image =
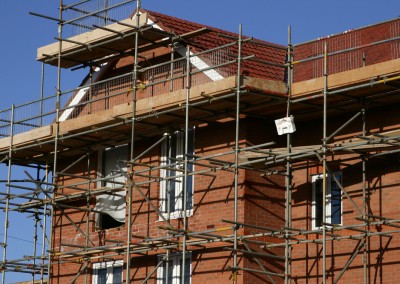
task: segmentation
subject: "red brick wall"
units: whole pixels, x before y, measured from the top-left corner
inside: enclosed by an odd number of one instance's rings
[[[216,171],[215,177],[196,175],[194,179],[194,215],[188,218],[188,226],[190,231],[203,231],[213,229],[219,229],[215,234],[226,235],[233,234],[232,225],[221,221],[222,219],[234,220],[234,173],[232,169]],[[261,177],[259,172],[253,172],[249,170],[239,170],[239,180],[238,221],[261,226],[273,227],[278,229],[284,225],[284,180],[282,176],[266,177]],[[223,247],[232,247],[232,243],[205,244],[204,248],[192,246],[188,248],[192,253],[192,263],[193,283],[231,283],[232,273],[228,268],[233,265],[233,255],[231,251],[226,251]],[[233,121],[227,121],[216,124],[197,128],[195,136],[195,154],[205,156],[232,150],[234,146],[234,132],[235,126]],[[86,213],[80,212],[74,209],[64,209],[68,216],[77,225],[75,226],[63,215],[57,210],[54,219],[53,245],[56,255],[60,251],[74,251],[80,249],[64,246],[60,247],[60,243],[67,243],[77,245],[85,245],[83,234],[76,227],[86,232]],[[138,193],[134,191],[133,206],[133,235],[153,238],[166,235],[166,231],[158,227],[167,225],[160,220],[156,213]],[[94,213],[89,213],[90,222],[89,233],[94,246],[111,245],[104,240],[126,241],[126,226],[97,232],[94,227]],[[163,251],[150,252],[145,256],[134,255],[132,259],[132,276],[136,281],[143,280],[156,264],[156,254],[162,254]],[[267,131],[262,122],[251,120],[241,120],[240,144],[244,147],[246,139],[252,143],[259,143],[266,139],[264,135],[260,136],[255,134]],[[61,263],[53,267],[54,283],[69,282],[83,264],[76,258],[79,263],[73,264]],[[159,182],[153,182],[140,187],[145,195],[158,207],[159,191]],[[238,278],[240,283],[271,283],[268,277],[240,271]],[[160,148],[156,148],[140,160],[145,164],[159,165]],[[277,273],[282,273],[282,261],[269,261],[269,259],[261,258],[262,263],[269,269]],[[238,255],[239,266],[260,269],[251,256],[244,256]],[[68,173],[87,172],[87,161],[83,161]],[[96,175],[97,163],[97,155],[93,153],[91,163],[92,167],[91,172],[93,179]],[[284,252],[280,249],[265,251],[253,246],[253,250],[280,255]],[[136,143],[138,154],[149,146],[156,140],[144,144]],[[60,184],[70,184],[81,179],[65,178],[60,180]],[[251,228],[239,229],[239,234],[247,234],[258,231]],[[171,220],[171,224],[177,228],[182,228],[182,220]],[[217,159],[228,161],[233,161],[234,155],[230,154]],[[85,207],[86,201],[69,203],[75,206]],[[77,283],[84,283],[85,273],[78,277]],[[208,168],[196,165],[194,170],[199,171]],[[143,182],[145,177],[135,177],[135,182]],[[159,175],[158,170],[153,170],[150,175]],[[141,242],[140,238],[133,237],[133,242]],[[144,167],[135,166],[133,170],[137,171]],[[278,284],[283,279],[274,277]],[[274,241],[270,238],[259,238],[263,240]],[[156,283],[154,276],[149,283]],[[95,201],[91,199],[91,205]]]
[[[399,176],[400,166],[398,155],[394,154],[366,160],[366,174],[367,206],[369,214],[397,219],[400,213],[399,203],[400,199],[398,192],[400,188],[400,180]],[[372,236],[367,239],[367,274],[371,283],[397,283],[400,276],[397,268],[398,264],[399,244],[400,238],[396,233],[391,236]],[[311,231],[311,211],[312,189],[311,179],[312,175],[321,173],[322,169],[319,162],[315,159],[303,163],[304,168],[294,172],[293,188],[293,227]],[[311,241],[317,239],[321,240],[322,237],[314,234],[298,237],[311,242],[307,244],[293,245],[293,277],[294,283],[318,283],[322,281],[322,245]],[[343,171],[343,186],[357,206],[362,210],[363,206],[362,187],[362,162],[356,154],[341,155],[337,154],[328,159],[328,166],[334,171]],[[327,242],[327,271],[328,282],[332,282],[337,277],[348,261],[358,244],[358,240],[345,239]],[[396,107],[386,107],[368,111],[366,123],[368,134],[379,131],[399,129],[400,125]],[[361,250],[342,277],[339,283],[363,283],[363,255]],[[300,123],[296,125],[298,131],[294,137],[294,143],[303,144],[313,136],[314,129],[322,129],[320,124],[313,122],[312,126],[308,123]],[[362,223],[354,218],[361,216],[346,197],[343,197],[343,226]],[[361,133],[361,120],[352,123],[338,136],[349,139]],[[344,117],[329,117],[330,133],[345,121]],[[355,230],[340,230],[332,233],[338,236],[355,236],[363,233]],[[371,226],[370,230],[375,232],[397,230],[397,228],[386,226]],[[320,137],[320,131],[314,135]]]
[[[294,60],[297,61],[303,60],[317,56],[323,56],[325,41],[328,45],[328,53],[333,53],[343,50],[350,49],[346,52],[329,56],[328,67],[328,74],[332,74],[382,62],[385,61],[395,59],[400,57],[399,40],[391,41],[375,45],[369,45],[373,43],[397,37],[400,35],[400,20],[395,20],[355,30],[350,30],[336,35],[323,37],[319,39],[294,46]],[[319,58],[309,61],[300,63],[295,65],[294,72],[294,80],[297,82],[323,76],[323,58]]]
[[[248,170],[246,173],[246,179],[245,183],[246,187],[245,200],[245,223],[257,226],[270,228],[274,230],[281,230],[285,223],[284,219],[285,213],[285,193],[284,180],[283,176],[276,175],[262,177],[262,173]],[[270,272],[280,274],[284,274],[284,260],[260,256],[253,256],[248,253],[244,259],[244,267],[256,270],[261,270],[259,262]],[[267,276],[264,274],[243,271],[244,283],[273,283],[271,279],[278,283],[283,283],[283,278],[276,276]],[[263,249],[260,244],[253,244],[250,239],[249,247],[257,253],[282,257],[284,256],[284,248]],[[268,233],[272,231],[260,229],[252,227],[245,227],[245,234]],[[276,237],[259,237],[252,240],[268,243],[275,243],[280,242]]]
[[[241,170],[239,176],[239,222],[279,229],[284,226],[284,204],[285,200],[284,177],[276,175],[264,177],[257,171]],[[189,230],[196,231],[230,227],[220,219],[233,220],[233,194],[234,174],[229,171],[217,171],[215,178],[201,175],[195,175],[194,216],[188,218]],[[391,155],[378,159],[371,159],[366,162],[367,207],[370,214],[398,219],[400,213],[398,192],[400,184],[398,155]],[[203,248],[189,247],[192,252],[193,283],[230,283],[232,275],[228,267],[233,265],[232,253],[223,249],[230,243],[207,245]],[[400,238],[395,233],[392,238],[385,236],[372,236],[368,238],[367,274],[371,282],[396,283],[396,279],[400,276],[397,269]],[[311,159],[295,165],[293,184],[293,227],[311,231],[311,175],[321,173],[321,166],[317,159]],[[313,283],[321,281],[322,263],[321,245],[313,241],[322,237],[314,234],[298,237],[311,243],[293,245],[292,275],[294,283]],[[196,154],[203,156],[232,150],[234,145],[234,121],[196,128]],[[341,155],[337,154],[328,159],[328,165],[333,171],[340,170],[343,174],[343,185],[358,207],[362,209],[362,178],[361,163],[356,154]],[[165,235],[165,231],[157,228],[165,224],[159,221],[154,211],[138,194],[134,192],[133,209],[133,234],[138,236],[153,237]],[[254,119],[241,120],[241,146],[278,140],[277,148],[285,144],[284,138],[277,137],[272,124]],[[344,239],[340,241],[328,241],[327,252],[327,276],[330,282],[338,276],[356,247],[359,240]],[[366,118],[367,134],[398,129],[400,125],[397,106],[368,110]],[[293,136],[293,146],[320,144],[321,140],[322,126],[320,120],[306,121],[296,120],[297,131]],[[56,254],[60,242],[84,244],[84,237],[67,219],[56,212],[53,240]],[[135,280],[143,280],[156,264],[156,255],[163,252],[150,252],[148,256],[132,256],[132,274]],[[91,217],[90,233],[95,245],[104,245],[104,239],[126,241],[126,228],[122,227],[99,232],[94,230],[93,214]],[[362,254],[359,253],[341,279],[341,283],[362,282],[363,274]],[[82,264],[64,264],[54,266],[55,283],[68,282]],[[355,217],[359,216],[357,211],[345,197],[343,203],[343,225],[359,224]],[[358,118],[332,140],[349,139],[361,133],[362,121]],[[239,271],[239,283],[271,283],[270,279],[262,274]],[[284,273],[284,261],[259,257],[260,262],[269,270],[276,273]],[[345,122],[351,115],[328,116],[328,133],[332,132]],[[67,215],[85,232],[85,214],[66,208]],[[239,254],[239,266],[259,270],[255,258],[249,255],[243,256]],[[159,185],[155,182],[143,190],[156,206],[159,195]],[[285,255],[283,247],[266,250],[257,244],[250,244],[251,248],[257,252],[281,256]],[[140,161],[144,163],[158,165],[160,149],[155,149]],[[239,230],[239,234],[260,233],[264,230],[247,227]],[[283,243],[283,239],[264,237],[254,239],[268,243]],[[344,230],[334,233],[339,236],[360,235],[359,231]],[[75,173],[88,172],[86,162],[82,162],[75,169]],[[91,176],[95,177],[96,155],[92,156]],[[386,226],[371,227],[371,231],[390,230],[397,230]],[[151,143],[144,145],[137,143],[138,152],[147,148]],[[175,220],[170,222],[178,228],[182,227],[181,221]],[[233,155],[217,158],[224,160],[233,160]],[[218,234],[231,234],[232,230],[222,230]],[[281,277],[273,276],[277,284],[283,281]],[[63,184],[72,183],[74,179],[65,179]],[[84,273],[76,283],[83,283]],[[207,169],[196,165],[195,170]],[[63,251],[75,249],[63,247]],[[140,239],[134,238],[133,242],[140,242]],[[151,281],[155,284],[155,275]],[[80,206],[85,207],[83,201]],[[157,175],[158,171],[151,173]]]

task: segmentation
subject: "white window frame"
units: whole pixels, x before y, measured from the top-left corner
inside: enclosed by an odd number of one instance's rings
[[[173,184],[174,188],[175,196],[174,208],[172,208],[169,215],[169,219],[183,218],[183,202],[184,176],[184,151],[185,133],[182,129],[171,134],[165,133],[166,138],[161,145],[161,152],[160,161],[162,167],[167,165],[173,149],[175,152],[174,159],[183,161],[179,163],[172,161],[169,163],[176,164],[174,167],[181,170],[180,174],[175,172],[174,176],[181,175],[175,179],[177,181],[167,181],[165,178],[169,175],[170,170],[163,168],[160,169],[160,175],[161,179],[160,184],[160,202],[159,207],[164,217],[168,219],[167,207],[168,205],[167,191],[168,183]],[[193,215],[194,193],[194,179],[193,175],[188,175],[187,179],[187,183],[191,185],[188,189],[190,193],[188,198],[192,198],[190,203],[191,207],[186,209],[186,216],[189,217]],[[194,144],[195,128],[191,128],[192,136],[192,145],[190,145],[193,150],[189,155],[194,155]],[[176,145],[171,145],[172,137],[175,136]],[[187,171],[194,170],[194,165],[188,164],[189,170]],[[161,216],[159,220],[162,220]]]
[[[105,151],[112,151],[116,149],[126,148],[126,155],[125,159],[128,159],[128,153],[129,149],[127,143],[113,148],[107,148],[103,150],[98,152],[98,159],[97,178],[103,178],[109,174],[105,172]],[[117,188],[123,186],[116,183],[111,182],[107,183],[103,180],[99,180],[97,183],[97,188],[102,188],[106,187],[113,188]],[[101,225],[100,223],[100,219],[99,213],[95,213],[95,224],[97,229],[99,229]],[[124,199],[126,195],[126,190],[121,190],[113,193],[115,195],[120,195]],[[125,182],[126,178],[122,176],[113,178],[114,182]],[[106,198],[111,194],[104,193],[96,196],[96,199],[103,197]],[[125,167],[121,167],[121,170],[127,171],[126,165]],[[126,207],[125,210],[126,212]],[[111,174],[112,177],[112,173]]]
[[[340,192],[340,223],[334,225],[343,225],[343,193],[340,187],[336,184],[335,180],[332,175],[328,173],[326,176],[326,185],[327,183],[326,190],[326,217],[325,222],[322,219],[322,222],[327,223],[332,224],[332,185],[339,187]],[[322,228],[322,226],[317,226],[316,222],[317,216],[317,198],[316,194],[317,186],[317,180],[321,180],[321,187],[322,183],[323,176],[322,174],[312,175],[312,230],[317,230]],[[343,184],[343,176],[342,172],[335,172],[333,174],[340,183]]]
[[[116,261],[101,262],[97,263],[93,263],[92,270],[92,284],[98,284],[98,270],[106,268],[106,272],[107,284],[109,283],[112,284],[114,280],[114,268],[117,267],[122,267],[121,278],[123,284],[123,260],[114,260]]]
[[[172,262],[173,269],[172,270],[172,282],[167,284],[181,284],[181,273],[182,253],[173,253],[169,254],[169,262]],[[157,284],[165,284],[166,282],[164,278],[164,271],[165,267],[164,264],[168,261],[165,259],[167,255],[162,255],[158,256],[158,262],[162,261],[164,263],[158,267],[157,272]],[[191,252],[186,252],[186,261],[190,261],[190,265],[189,272],[185,271],[185,273],[189,273],[189,283],[184,283],[187,284],[191,284],[192,280],[192,257]]]

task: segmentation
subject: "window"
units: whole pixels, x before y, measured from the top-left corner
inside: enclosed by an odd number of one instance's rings
[[[94,209],[97,211],[101,211],[101,213],[96,213],[96,225],[97,229],[108,229],[118,227],[125,223],[126,200],[125,196],[126,192],[124,188],[125,182],[125,177],[120,171],[126,171],[126,166],[118,162],[127,159],[128,155],[128,149],[127,145],[117,147],[106,149],[99,154],[99,170],[102,178],[108,178],[98,183],[98,188],[111,188],[115,189],[119,188],[122,190],[116,190],[112,192],[96,196],[96,205]]]
[[[185,132],[180,130],[170,134],[166,134],[167,136],[161,146],[161,166],[163,167],[160,171],[160,173],[162,180],[160,184],[160,209],[162,213],[166,214],[170,211],[170,218],[177,218],[182,217],[184,206],[183,200],[184,198],[184,177],[185,141]],[[193,201],[193,175],[188,175],[186,180],[187,196],[186,204],[187,212],[186,211],[187,216],[192,215]],[[194,152],[194,129],[190,129],[188,135],[188,159],[191,159]],[[193,164],[188,163],[188,173],[193,172]]]
[[[122,284],[123,282],[123,262],[122,260],[118,260],[116,261],[105,262],[99,263],[94,263],[93,266],[93,271],[92,284]]]
[[[335,182],[335,177],[339,183],[342,184],[342,173],[338,172],[333,174],[334,178],[331,174],[327,174],[326,183],[327,181],[326,192],[326,219],[325,223],[334,224],[342,224],[342,194],[340,186]],[[322,227],[323,219],[323,175],[316,175],[312,177],[312,229],[317,229]]]
[[[179,284],[183,282],[181,278],[182,274],[182,254],[180,253],[169,254],[169,259],[167,260],[165,255],[159,256],[158,261],[162,261],[162,265],[159,266],[157,273],[157,284]],[[184,284],[191,284],[191,252],[187,252],[185,260],[185,271]]]

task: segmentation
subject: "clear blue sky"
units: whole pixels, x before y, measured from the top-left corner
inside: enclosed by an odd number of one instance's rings
[[[236,32],[239,24],[243,24],[244,34],[269,41],[283,44],[287,44],[287,27],[291,24],[293,32],[293,42],[297,43],[395,18],[400,15],[400,0],[394,0],[338,0],[334,1],[300,0],[275,1],[265,0],[203,0],[199,1],[177,0],[142,0],[142,8],[160,12],[201,23]],[[56,22],[29,15],[29,11],[56,17],[58,16],[58,1],[33,0],[19,0],[2,2],[2,15],[0,19],[1,32],[0,50],[2,66],[0,80],[2,91],[0,103],[0,109],[9,108],[11,103],[18,104],[39,98],[41,64],[35,61],[37,48],[54,41],[53,37],[57,35],[57,27]],[[50,73],[55,73],[53,69],[46,70],[46,84],[48,92],[55,91],[56,82]],[[79,72],[63,71],[68,76],[75,76],[77,84],[83,75]],[[64,2],[68,4],[79,2],[76,0]]]
[[[400,0],[338,0],[334,1],[300,0],[273,1],[267,0],[202,0],[198,1],[180,0],[142,0],[142,8],[151,10],[236,32],[240,23],[246,35],[281,44],[287,44],[287,28],[291,24],[293,33],[293,42],[298,43],[395,18],[400,15]],[[1,87],[0,102],[0,110],[10,107],[12,103],[19,104],[39,98],[40,92],[41,64],[35,61],[37,47],[53,42],[57,32],[56,22],[28,15],[30,11],[50,16],[57,17],[59,1],[55,0],[10,0],[3,2],[1,6],[0,28],[0,52],[1,56],[0,83]],[[10,258],[30,254],[31,229],[25,225],[25,218],[17,219],[12,226],[19,221],[19,228],[14,227],[10,232],[15,242],[9,251]],[[55,92],[56,81],[54,68],[47,68],[46,73],[46,96],[50,95]],[[67,70],[63,73],[71,86],[79,83],[84,74],[80,72],[72,72]],[[29,280],[29,274],[24,277],[8,274],[6,283],[10,283],[19,280]],[[6,179],[6,172],[5,167],[0,166],[0,179]],[[0,235],[3,231],[3,220],[0,218]],[[66,4],[76,3],[77,1],[65,1]]]

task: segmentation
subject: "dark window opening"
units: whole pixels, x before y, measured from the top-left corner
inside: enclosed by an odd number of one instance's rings
[[[99,219],[98,226],[99,224],[99,229],[103,230],[108,229],[119,227],[124,225],[125,224],[124,222],[120,222],[116,220],[107,214],[103,214],[99,213]]]

